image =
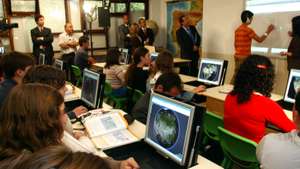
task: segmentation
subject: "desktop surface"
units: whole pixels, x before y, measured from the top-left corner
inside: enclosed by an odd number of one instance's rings
[[[138,163],[142,169],[184,169],[184,167],[180,166],[173,161],[164,157],[160,154],[153,148],[147,144],[143,141],[139,141],[139,142],[134,143],[119,147],[103,151],[108,155],[116,160],[124,160],[130,157],[133,157]]]

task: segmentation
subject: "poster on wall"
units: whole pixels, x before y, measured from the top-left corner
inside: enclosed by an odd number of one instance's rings
[[[173,55],[178,56],[179,56],[180,50],[176,40],[176,30],[180,28],[179,17],[183,15],[188,15],[191,20],[192,26],[193,24],[196,28],[200,36],[202,37],[202,28],[203,8],[203,0],[188,0],[184,1],[168,1],[167,4],[167,49],[172,52]]]

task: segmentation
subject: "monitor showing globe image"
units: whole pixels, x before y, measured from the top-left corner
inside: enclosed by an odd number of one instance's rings
[[[292,69],[289,76],[288,84],[286,89],[284,101],[288,102],[293,103],[295,102],[295,98],[296,94],[300,87],[300,70]]]
[[[164,98],[163,96],[157,95],[152,95],[151,100],[147,124],[147,128],[146,137],[145,141],[149,143],[162,152],[172,158],[180,164],[185,158],[185,154],[189,137],[188,134],[190,130],[190,126],[189,122],[190,116],[193,111],[193,107],[188,105],[182,105],[178,102],[174,100]]]
[[[94,108],[96,108],[97,104],[97,97],[99,82],[99,74],[91,71],[87,69],[84,69],[82,87],[81,96],[81,100],[85,102],[89,105]]]
[[[223,65],[224,61],[223,60],[219,60],[204,58],[205,59],[201,59],[199,69],[198,79],[199,81],[204,83],[216,85],[220,85],[221,78]]]

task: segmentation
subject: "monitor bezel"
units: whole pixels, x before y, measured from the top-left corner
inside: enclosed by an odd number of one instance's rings
[[[45,53],[40,52],[39,57],[39,63],[40,65],[44,65],[45,64],[45,60],[46,58]]]
[[[55,65],[59,65],[60,66],[60,70],[63,70],[63,66],[64,64],[63,60],[57,59],[55,59],[54,64],[54,67],[57,68],[59,68],[55,66]]]
[[[295,76],[295,74],[298,74],[300,78],[300,70],[298,69],[291,69],[289,75],[288,82],[285,90],[284,101],[287,102],[291,103],[295,103],[295,99],[292,99],[288,97],[288,94],[291,82],[293,76]]]
[[[164,155],[171,159],[178,164],[182,166],[183,166],[186,164],[188,156],[188,151],[189,147],[190,137],[192,130],[193,120],[195,112],[195,107],[193,106],[165,96],[152,92],[151,95],[149,105],[147,118],[146,129],[145,137],[144,141],[152,147]],[[185,134],[183,153],[183,158],[179,160],[178,157],[173,154],[174,153],[169,152],[155,142],[148,138],[149,130],[148,125],[149,127],[151,113],[153,104],[151,101],[154,97],[158,97],[167,101],[173,102],[177,104],[185,107],[191,109],[191,110],[189,118],[187,125],[186,136]]]
[[[206,84],[216,85],[220,85],[222,78],[224,64],[224,60],[218,59],[206,58],[202,58],[200,61],[199,69],[197,79],[200,82],[202,82]],[[202,79],[201,80],[200,76],[202,65],[203,63],[207,63],[208,62],[216,64],[220,64],[221,65],[219,74],[217,82],[213,82],[208,80]]]
[[[159,53],[157,52],[152,52],[151,54],[150,52],[150,57],[151,61],[155,61],[158,57]],[[155,59],[152,59],[152,57],[153,55]]]
[[[81,95],[81,100],[93,108],[97,108],[98,102],[97,103],[98,99],[98,97],[99,91],[98,93],[99,88],[100,78],[100,74],[90,70],[86,68],[85,68],[83,72],[82,86]],[[91,102],[85,98],[84,99],[82,92],[83,94],[84,86],[85,83],[84,82],[86,76],[86,74],[90,74],[96,77],[97,78],[96,89],[96,94],[94,102]]]
[[[125,59],[124,63],[122,62],[120,62],[121,64],[128,64],[129,60],[128,61],[129,57],[129,50],[126,48],[119,48],[119,52],[124,53],[126,53]]]

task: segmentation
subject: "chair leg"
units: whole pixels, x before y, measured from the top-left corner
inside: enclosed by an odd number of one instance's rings
[[[233,165],[232,161],[225,157],[224,156],[224,160],[222,162],[222,164],[221,164],[224,169],[231,169],[232,167],[232,163]]]

